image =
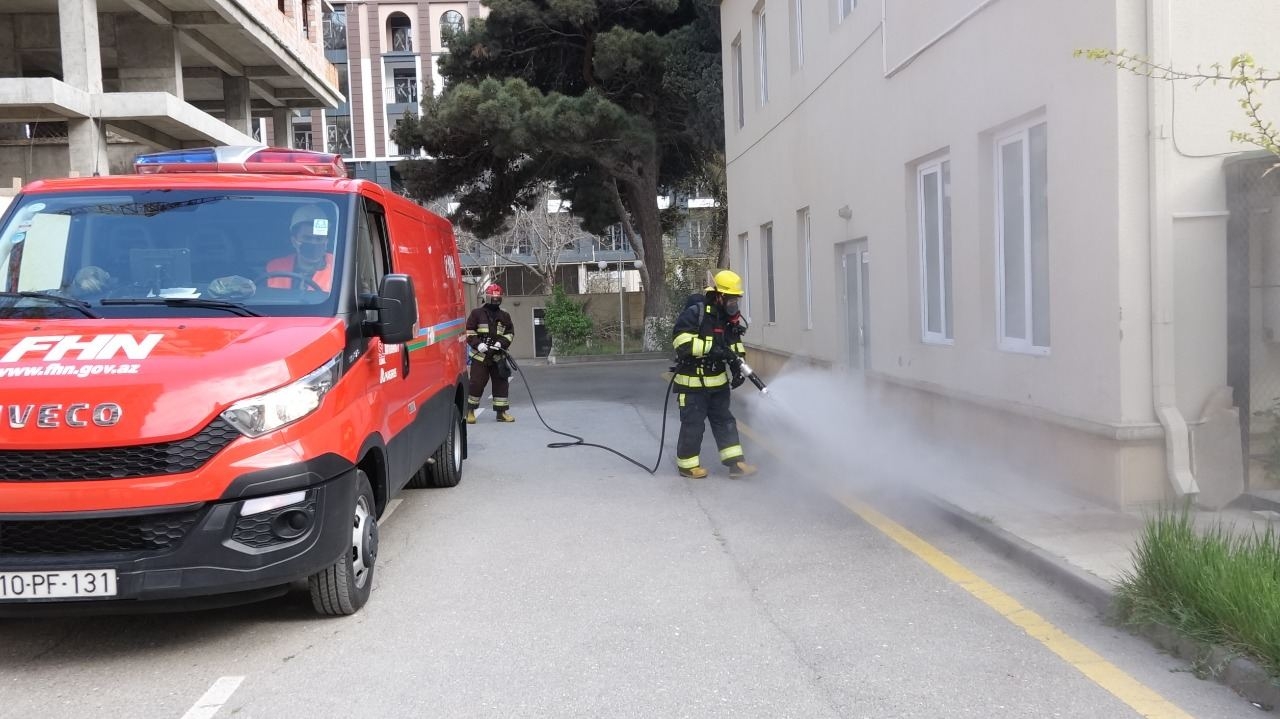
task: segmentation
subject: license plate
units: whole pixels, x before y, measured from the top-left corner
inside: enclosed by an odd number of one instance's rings
[[[117,594],[116,569],[93,569],[89,570],[56,571],[0,572],[0,601],[9,600],[98,597],[111,597]]]

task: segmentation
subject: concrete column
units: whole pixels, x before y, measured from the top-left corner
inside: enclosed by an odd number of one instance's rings
[[[7,77],[18,77],[22,75],[15,33],[16,15],[12,14],[0,14],[0,78]],[[25,138],[25,123],[10,123],[0,122],[0,140],[19,139]],[[0,187],[8,187],[8,181],[0,176]]]
[[[20,57],[17,48],[17,38],[15,34],[16,14],[0,14],[0,77],[21,77]]]
[[[68,171],[85,177],[97,174],[109,174],[109,167],[105,129],[95,120],[85,119],[68,121],[69,158]]]
[[[273,145],[279,147],[293,148],[292,111],[287,108],[274,108],[272,112],[272,121],[271,125]]]
[[[182,57],[177,28],[157,25],[139,15],[122,15],[116,15],[118,45],[117,52],[121,92],[167,92],[183,99]]]
[[[223,84],[225,115],[224,121],[233,128],[247,135],[252,131],[251,125],[252,121],[249,82],[248,78],[223,74]]]
[[[77,88],[94,94],[103,92],[97,0],[58,0],[58,12],[61,47],[63,81]]]

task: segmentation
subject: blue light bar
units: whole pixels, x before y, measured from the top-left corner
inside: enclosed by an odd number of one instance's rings
[[[214,148],[198,148],[200,149],[178,150],[139,155],[135,160],[135,165],[154,165],[208,163],[216,163],[218,159]]]

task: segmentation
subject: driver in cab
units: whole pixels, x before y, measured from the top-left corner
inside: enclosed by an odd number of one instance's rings
[[[270,288],[329,293],[331,289],[334,267],[334,254],[328,250],[333,227],[324,211],[316,205],[304,205],[292,213],[289,229],[293,252],[268,261],[260,281]],[[236,275],[214,279],[209,286],[210,295],[227,299],[244,299],[254,295],[257,289],[253,280]]]
[[[272,260],[266,264],[267,286],[281,289],[320,290],[327,293],[331,288],[335,256],[328,250],[331,224],[323,212],[313,204],[294,210],[290,226],[290,239],[295,252]]]

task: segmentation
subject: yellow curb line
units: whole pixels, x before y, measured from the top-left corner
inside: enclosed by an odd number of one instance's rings
[[[1141,716],[1151,719],[1192,719],[1190,715],[1097,654],[962,565],[905,528],[854,497],[833,495],[834,499],[881,532],[1041,643],[1095,683],[1132,708]],[[739,420],[738,429],[756,444],[779,459],[783,454]]]

